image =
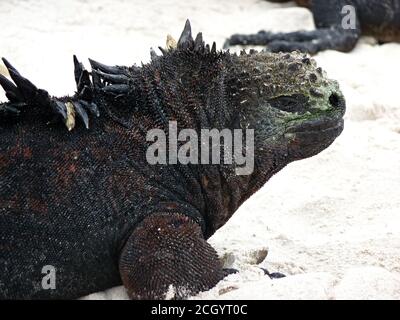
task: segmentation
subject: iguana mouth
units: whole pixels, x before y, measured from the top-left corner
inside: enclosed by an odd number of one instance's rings
[[[287,133],[314,133],[321,132],[321,133],[335,130],[340,129],[342,130],[344,126],[344,121],[341,117],[341,119],[316,119],[303,122],[287,130]]]
[[[323,145],[328,142],[329,143],[333,142],[342,132],[344,128],[344,121],[340,120],[336,125],[329,126],[322,129],[311,129],[302,131],[298,131],[295,133],[295,140],[301,142],[303,148],[307,148],[307,146],[313,146],[315,147],[321,144]]]
[[[344,128],[344,119],[325,119],[327,118],[304,122],[293,127],[285,134],[285,138],[288,139],[288,147],[290,156],[292,161],[308,158],[317,154],[328,147],[342,132]]]

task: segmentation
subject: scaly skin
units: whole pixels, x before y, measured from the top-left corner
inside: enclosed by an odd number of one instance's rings
[[[289,52],[297,50],[314,54],[320,51],[331,49],[345,52],[349,52],[354,48],[362,34],[374,36],[380,42],[400,42],[400,0],[310,0],[308,1],[295,1],[300,5],[308,7],[311,9],[317,29],[314,31],[300,31],[288,33],[274,33],[263,31],[251,35],[237,34],[231,36],[225,43],[225,47],[236,45],[266,45],[268,50],[272,52]],[[348,12],[342,13],[343,6],[350,5],[355,8],[356,16],[356,24],[354,29],[344,29],[341,23]],[[286,0],[275,0],[272,2],[286,2]]]
[[[152,62],[141,67],[108,67],[91,60],[92,78],[75,57],[75,75],[78,85],[77,93],[71,97],[56,98],[37,88],[22,76],[5,60],[11,76],[17,86],[2,76],[0,83],[11,101],[0,105],[0,242],[0,298],[75,298],[123,283],[131,298],[162,299],[169,289],[169,296],[180,298],[211,288],[225,275],[215,250],[205,241],[228,220],[241,204],[259,189],[274,174],[293,161],[313,156],[328,147],[342,131],[345,102],[336,82],[328,79],[312,59],[300,53],[286,54],[257,53],[234,55],[205,46],[200,33],[193,41],[188,21],[176,48],[172,48],[174,41],[169,40],[169,47],[160,57],[152,53]],[[152,142],[146,142],[146,133],[153,128],[167,130],[169,120],[176,120],[179,128],[193,128],[198,132],[203,128],[255,129],[254,171],[248,175],[236,175],[236,164],[190,164],[150,165],[146,159],[146,151]],[[56,267],[56,290],[42,290],[42,268],[45,264]]]

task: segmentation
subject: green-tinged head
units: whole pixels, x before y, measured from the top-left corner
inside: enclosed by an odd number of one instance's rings
[[[236,116],[241,123],[240,127],[254,128],[255,138],[255,155],[260,154],[264,157],[264,152],[275,154],[280,158],[283,164],[288,162],[313,156],[328,147],[343,130],[343,118],[345,111],[345,100],[337,82],[328,78],[323,70],[317,66],[315,61],[306,55],[294,52],[290,54],[284,53],[253,52],[233,58],[228,85],[230,93],[234,98],[237,110]]]

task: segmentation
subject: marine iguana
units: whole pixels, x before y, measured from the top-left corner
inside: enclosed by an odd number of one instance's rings
[[[178,42],[169,39],[167,49],[161,48],[161,56],[151,52],[152,61],[139,67],[107,66],[90,59],[92,71],[88,72],[74,55],[77,92],[72,96],[57,98],[38,88],[18,72],[7,60],[3,58],[13,82],[1,75],[0,83],[10,101],[0,105],[0,299],[76,298],[122,284],[132,299],[163,299],[168,289],[174,298],[183,298],[214,286],[225,274],[216,252],[206,240],[228,220],[241,204],[265,184],[269,178],[291,162],[313,156],[328,147],[342,131],[345,101],[337,82],[329,79],[310,57],[301,53],[279,54],[252,51],[238,55],[216,50],[216,45],[205,45],[201,32],[193,40],[188,20]],[[146,160],[146,151],[153,142],[146,140],[147,131],[154,128],[167,131],[171,119],[181,128],[205,129],[254,129],[254,171],[247,175],[237,175],[235,169],[239,164],[151,164]],[[55,288],[43,290],[42,283],[44,265],[55,267]],[[242,150],[245,154],[252,145],[243,145]],[[221,139],[221,148],[227,146],[226,140]]]
[[[331,49],[346,52],[352,51],[362,34],[373,36],[380,42],[400,42],[400,0],[298,0],[295,2],[302,6],[306,6],[311,9],[317,29],[312,31],[299,31],[287,33],[273,33],[262,30],[255,34],[248,35],[242,34],[234,34],[228,39],[224,45],[226,48],[233,45],[266,45],[268,50],[272,52],[289,52],[297,50],[314,54],[320,51]],[[353,6],[355,15],[354,27],[347,24],[347,19],[349,12],[346,6]],[[288,2],[285,0],[275,0],[272,2]]]

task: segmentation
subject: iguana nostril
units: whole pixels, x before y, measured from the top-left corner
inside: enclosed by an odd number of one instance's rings
[[[329,96],[329,101],[331,105],[335,108],[337,108],[341,106],[342,104],[342,100],[336,93],[332,93],[330,97]]]

